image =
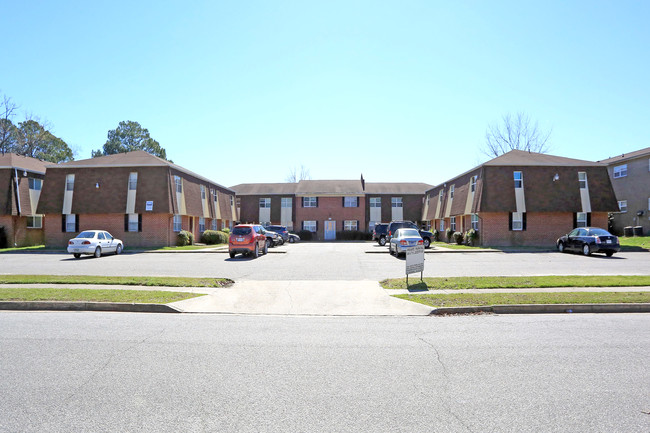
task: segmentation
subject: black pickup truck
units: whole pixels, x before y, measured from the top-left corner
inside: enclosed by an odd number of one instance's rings
[[[433,233],[429,231],[419,229],[419,228],[414,222],[410,221],[392,221],[388,226],[387,232],[385,234],[384,243],[382,244],[380,241],[380,245],[384,245],[389,241],[392,235],[397,229],[402,228],[412,228],[418,230],[419,233],[423,240],[423,244],[425,248],[429,248],[431,242],[433,238]]]

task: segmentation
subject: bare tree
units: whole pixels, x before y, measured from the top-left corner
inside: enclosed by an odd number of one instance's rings
[[[539,153],[546,153],[549,149],[548,142],[551,131],[546,132],[539,129],[537,122],[531,123],[528,115],[522,112],[518,112],[513,116],[509,113],[502,117],[502,123],[494,123],[488,126],[485,137],[486,139],[484,153],[491,157],[496,157],[509,151],[514,150],[521,150]]]
[[[291,168],[289,173],[285,179],[286,182],[293,183],[299,182],[301,180],[310,180],[311,176],[309,170],[301,164],[299,175],[295,167]]]
[[[10,98],[4,94],[0,103],[0,151],[2,154],[13,151],[16,143],[16,134],[15,132],[16,128],[11,119],[12,119],[18,107]]]

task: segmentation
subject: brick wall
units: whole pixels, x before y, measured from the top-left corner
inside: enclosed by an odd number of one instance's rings
[[[21,217],[4,215],[0,217],[0,226],[4,226],[5,233],[7,238],[7,247],[13,247],[14,245],[20,247],[38,245],[42,245],[44,242],[44,233],[43,229],[27,229],[27,217]]]
[[[7,243],[6,247],[13,247],[14,243],[14,236],[13,217],[10,215],[0,215],[0,227],[4,227],[4,231],[6,238]]]
[[[336,230],[341,232],[344,228],[344,220],[354,220],[358,221],[358,230],[366,231],[367,227],[365,217],[366,213],[365,206],[365,201],[363,197],[359,197],[358,202],[359,206],[355,208],[347,208],[343,207],[343,199],[340,197],[318,197],[318,207],[314,208],[306,208],[302,207],[302,197],[297,197],[296,212],[296,230],[302,230],[302,221],[318,221],[318,225],[317,229],[318,239],[324,239],[324,221],[330,219],[336,221]]]

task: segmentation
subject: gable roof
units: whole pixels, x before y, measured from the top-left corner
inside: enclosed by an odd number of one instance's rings
[[[591,161],[574,159],[546,154],[517,150],[512,150],[481,165],[487,166],[573,166],[599,166],[603,164]]]
[[[367,182],[365,192],[368,194],[423,194],[434,186],[424,183],[391,183],[371,182]]]
[[[363,188],[360,180],[301,180],[298,184],[296,190],[296,195],[360,195],[364,194]]]
[[[16,153],[9,153],[1,154],[0,152],[0,168],[8,168],[43,174],[45,174],[46,168],[55,165],[57,164],[42,161],[38,159],[15,154]]]
[[[646,156],[650,156],[650,147],[629,153],[625,153],[615,157],[613,157],[600,161],[601,163],[609,165],[641,157]]]
[[[286,194],[293,195],[297,186],[297,183],[247,183],[245,184],[240,184],[230,187],[230,189],[234,190],[237,195],[273,195]]]

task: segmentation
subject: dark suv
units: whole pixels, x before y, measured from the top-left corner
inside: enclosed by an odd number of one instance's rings
[[[264,228],[268,231],[271,231],[276,233],[280,236],[282,240],[282,244],[287,241],[289,240],[289,234],[287,230],[287,227],[283,226],[275,225],[270,225]]]
[[[433,233],[429,231],[419,229],[419,228],[414,222],[410,221],[392,221],[388,226],[384,244],[390,241],[392,235],[397,229],[402,228],[412,228],[418,230],[419,233],[423,240],[423,244],[425,248],[429,248],[431,241],[433,238]]]
[[[373,241],[377,241],[380,246],[385,246],[386,242],[386,236],[388,228],[389,223],[377,223],[374,228],[372,237]]]

